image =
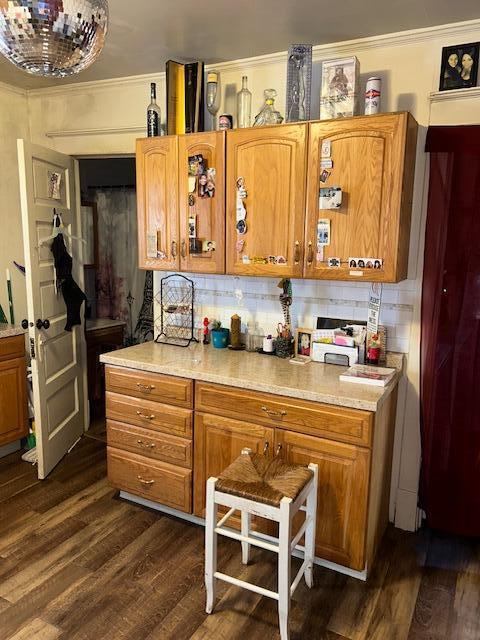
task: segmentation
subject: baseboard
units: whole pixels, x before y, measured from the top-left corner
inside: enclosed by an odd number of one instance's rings
[[[15,452],[20,450],[21,446],[21,442],[22,441],[18,440],[3,446],[4,447],[0,447],[0,459]]]
[[[415,532],[418,528],[418,493],[398,488],[397,493],[394,523],[396,527],[406,531]]]
[[[149,500],[134,495],[124,491],[120,491],[119,497],[129,501],[187,521],[201,526],[205,526],[205,520],[197,516],[179,511]],[[323,567],[362,581],[367,581],[367,569],[361,571],[357,571],[317,557],[315,557],[315,564]],[[255,535],[271,541],[276,539],[264,534],[255,531]],[[299,551],[294,551],[293,555],[299,557],[303,557],[301,551],[301,546]]]

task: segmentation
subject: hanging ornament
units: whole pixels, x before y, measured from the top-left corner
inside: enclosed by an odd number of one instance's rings
[[[65,77],[81,72],[92,64],[97,58],[104,46],[108,23],[108,0],[10,0],[0,2],[0,53],[17,67],[33,75],[52,77]]]

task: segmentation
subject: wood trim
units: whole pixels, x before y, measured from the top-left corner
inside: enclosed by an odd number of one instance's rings
[[[307,434],[332,438],[339,441],[367,446],[371,446],[374,414],[368,411],[352,409],[254,391],[247,391],[232,387],[200,382],[195,383],[195,405],[197,410],[244,420],[251,420],[264,425],[281,427]]]

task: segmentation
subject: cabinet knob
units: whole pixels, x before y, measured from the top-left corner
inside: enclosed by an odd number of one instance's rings
[[[185,259],[187,255],[186,252],[186,241],[184,240],[182,240],[181,245],[181,256],[184,260]]]
[[[50,321],[47,319],[43,320],[41,319],[37,319],[36,324],[37,329],[42,329],[42,328],[46,330],[49,329],[50,325]]]
[[[172,240],[171,245],[171,254],[172,258],[176,258],[177,254],[177,242],[174,240]]]
[[[312,264],[313,260],[313,246],[311,240],[308,244],[307,260],[307,264],[310,266]]]
[[[300,260],[300,242],[297,240],[294,245],[294,264],[297,265],[299,264]]]

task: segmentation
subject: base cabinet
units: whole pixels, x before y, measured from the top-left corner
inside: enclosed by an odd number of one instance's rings
[[[28,435],[27,406],[26,367],[25,356],[24,335],[0,339],[0,447]]]
[[[294,464],[317,464],[319,468],[319,486],[317,504],[316,543],[316,556],[358,570],[363,570],[365,563],[365,548],[370,452],[368,449],[330,440],[277,429],[275,436],[275,444],[280,450],[280,454],[285,461]],[[300,516],[299,525],[304,517]]]

